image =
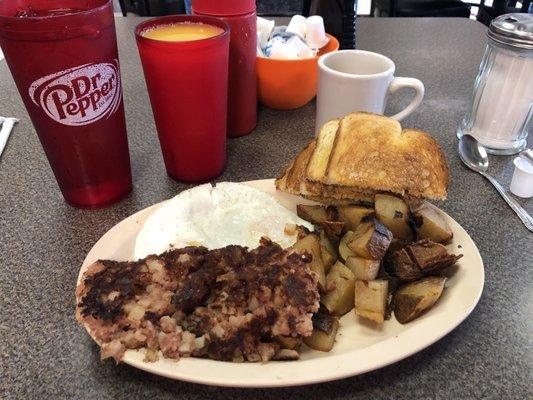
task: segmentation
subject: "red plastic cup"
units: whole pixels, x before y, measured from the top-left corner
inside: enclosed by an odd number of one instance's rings
[[[187,182],[200,182],[212,179],[220,175],[224,168],[226,160],[226,139],[229,43],[229,27],[224,21],[212,17],[179,15],[153,19],[143,22],[136,27],[135,33],[158,135],[167,173],[176,180]],[[222,28],[225,32],[213,37],[191,41],[162,41],[148,38],[142,35],[147,29],[185,22],[202,23]]]
[[[238,137],[246,135],[252,132],[256,126],[257,120],[257,77],[255,71],[255,64],[257,56],[256,0],[232,0],[228,1],[216,0],[192,0],[192,10],[194,15],[202,15],[218,17],[228,23],[231,31],[229,65],[228,108],[228,137]]]
[[[0,1],[0,44],[17,87],[39,137],[63,195],[67,202],[74,206],[88,208],[106,206],[119,200],[131,191],[131,176],[113,12],[111,0],[18,0],[14,1]]]

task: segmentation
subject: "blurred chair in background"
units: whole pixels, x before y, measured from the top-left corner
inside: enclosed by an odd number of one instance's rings
[[[141,16],[156,16],[172,14],[179,14],[190,13],[190,8],[191,0],[119,0],[122,13],[125,16],[128,12],[137,14]],[[265,16],[289,16],[302,13],[304,0],[257,0],[257,14]],[[231,0],[218,0],[221,1],[233,1]]]
[[[459,0],[372,0],[371,5],[371,15],[377,17],[462,17],[469,18],[471,5]]]
[[[488,25],[493,18],[506,13],[525,12],[531,12],[531,0],[494,0],[493,6],[485,6],[485,0],[480,0],[480,3],[466,2],[459,0],[371,0],[370,16],[385,17],[471,17],[471,7],[479,7],[476,20]],[[257,14],[264,16],[291,16],[297,14],[308,15],[316,13],[320,15],[331,13],[338,13],[343,8],[344,0],[323,0],[319,2],[315,0],[257,0]],[[190,6],[191,0],[118,0],[122,13],[125,17],[128,12],[143,16],[154,16],[190,13]],[[320,3],[322,8],[330,1],[331,5],[328,9],[316,10],[316,4]],[[335,32],[339,27],[329,27],[328,32]],[[223,1],[233,1],[231,0],[219,0]]]
[[[488,26],[493,19],[501,15],[509,13],[531,13],[531,0],[525,0],[521,1],[521,5],[522,6],[518,7],[517,0],[494,0],[492,6],[488,6],[484,5],[484,1],[482,0],[479,9],[476,19],[480,22]]]
[[[122,13],[125,16],[128,12],[136,14],[140,16],[158,16],[176,14],[185,14],[185,0],[119,0]]]
[[[258,15],[267,16],[292,16],[296,14],[302,14],[304,0],[256,0],[257,12]]]

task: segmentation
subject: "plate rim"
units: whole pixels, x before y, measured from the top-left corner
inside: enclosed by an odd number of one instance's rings
[[[383,361],[376,363],[367,363],[361,368],[356,367],[342,371],[326,371],[318,377],[313,375],[303,378],[288,380],[281,378],[269,381],[245,381],[241,375],[230,380],[222,378],[214,379],[207,376],[193,376],[173,371],[169,371],[165,368],[157,369],[157,363],[149,363],[137,360],[130,355],[140,352],[136,350],[127,350],[122,362],[138,369],[171,379],[212,386],[229,387],[268,388],[301,386],[332,381],[355,376],[386,367],[409,357],[425,349],[438,341],[455,329],[470,315],[477,305],[484,290],[485,278],[484,263],[478,248],[472,238],[464,228],[448,214],[433,204],[429,204],[443,213],[446,218],[463,231],[475,251],[472,255],[476,257],[480,270],[480,279],[478,283],[478,290],[472,298],[469,307],[450,324],[443,329],[439,330],[436,335],[431,335],[404,352],[400,351]],[[89,251],[84,259],[78,275],[76,286],[80,283],[82,276],[88,265],[91,254],[106,240],[106,236],[116,229],[120,229],[120,225],[126,225],[143,213],[153,212],[168,200],[164,200],[136,212],[120,221],[102,235]],[[312,360],[303,360],[287,362],[281,361],[270,361],[266,363],[255,364],[243,363],[238,364],[205,359],[183,358],[178,363],[191,362],[198,360],[233,365],[270,365],[274,363],[282,365],[292,365]],[[375,346],[381,346],[404,335],[397,335],[377,342],[363,348],[338,355],[342,358],[354,353],[362,354],[375,351]],[[261,179],[257,180],[239,182],[256,188],[256,185],[270,185],[274,188],[274,179]],[[301,197],[276,190],[276,192],[286,196],[297,198],[304,202],[315,203]],[[93,340],[91,333],[85,325],[84,327]]]

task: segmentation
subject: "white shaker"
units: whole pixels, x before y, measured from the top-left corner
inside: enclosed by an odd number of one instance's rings
[[[526,146],[526,141],[533,114],[533,15],[516,13],[503,15],[492,21],[487,34],[488,42],[478,75],[475,80],[474,90],[470,106],[458,129],[458,136],[469,134],[475,137],[486,149],[488,153],[503,155],[516,154]]]

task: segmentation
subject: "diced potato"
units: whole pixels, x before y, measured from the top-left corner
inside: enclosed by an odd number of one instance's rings
[[[272,360],[279,361],[291,361],[298,360],[299,358],[299,354],[297,351],[290,349],[282,348],[284,349],[281,349],[277,352],[275,354],[272,358]]]
[[[341,239],[339,245],[339,254],[341,261],[345,261],[350,257],[356,255],[347,247],[347,242],[350,241],[354,233],[353,231],[347,231]]]
[[[385,315],[388,297],[388,281],[380,279],[381,280],[367,281],[355,281],[355,314],[380,324],[384,322]]]
[[[313,332],[311,336],[305,337],[303,338],[303,342],[312,349],[327,352],[331,350],[334,344],[339,325],[338,319],[326,314],[318,313],[313,316]]]
[[[293,236],[297,235],[298,231],[297,230],[297,225],[293,223],[286,223],[285,225],[284,232],[286,235]]]
[[[323,229],[327,237],[331,240],[335,242],[338,242],[343,230],[345,225],[344,222],[336,221],[325,221],[321,226]]]
[[[321,231],[320,236],[320,242],[322,246],[326,248],[328,252],[334,256],[336,259],[338,256],[338,252],[336,248],[333,244],[327,237],[325,234],[325,232]]]
[[[299,337],[296,338],[291,336],[284,336],[280,335],[275,337],[275,338],[279,344],[280,343],[281,347],[287,349],[293,349],[297,348],[301,341]]]
[[[350,240],[346,242],[347,247],[357,256],[368,259],[381,260],[383,257],[393,237],[391,232],[383,225],[379,221],[375,220],[372,222],[362,222],[352,236]]]
[[[400,249],[394,253],[391,259],[392,273],[396,277],[403,281],[414,281],[420,279],[422,276],[422,272],[420,268],[411,258],[408,253],[406,249]]]
[[[380,268],[380,260],[375,260],[365,259],[357,256],[347,257],[346,263],[346,267],[350,269],[354,275],[357,280],[371,281],[377,278]]]
[[[426,204],[414,213],[414,219],[416,223],[416,230],[418,239],[428,238],[435,242],[445,242],[451,240],[453,236],[453,234],[450,227],[440,212],[427,204]]]
[[[329,205],[328,207],[327,205],[326,211],[328,216],[327,220],[330,221],[339,221],[338,215],[338,211],[337,206],[333,205]]]
[[[375,206],[376,218],[388,228],[392,233],[394,238],[396,238],[408,241],[413,241],[414,236],[408,223],[409,219],[409,209],[406,203],[401,199],[393,196],[381,194],[377,194],[375,197]]]
[[[370,258],[370,255],[366,247],[366,246],[372,235],[374,230],[373,224],[370,222],[365,222],[360,224],[349,240],[345,243],[351,252],[358,256],[363,257]]]
[[[297,204],[297,215],[301,218],[311,223],[316,225],[320,225],[328,219],[328,213],[326,207],[321,205],[309,205]]]
[[[348,205],[343,206],[338,206],[338,214],[339,220],[344,222],[346,229],[354,232],[361,222],[363,218],[370,216],[374,214],[374,210],[371,208],[367,208],[362,206]]]
[[[399,239],[393,239],[388,248],[382,261],[383,266],[385,271],[389,274],[394,274],[394,268],[393,261],[394,253],[402,249],[409,244]]]
[[[310,268],[316,275],[318,280],[318,284],[319,290],[324,291],[326,286],[326,280],[324,266],[322,260],[320,241],[318,235],[314,234],[309,234],[296,242],[292,247],[297,250],[302,251],[306,251],[312,256],[312,260],[310,264]]]
[[[396,318],[400,323],[404,324],[413,320],[432,307],[440,297],[444,289],[446,278],[443,277],[431,276],[403,285],[394,293],[393,300],[393,307]]]
[[[335,242],[338,242],[340,236],[344,228],[345,223],[337,220],[337,213],[335,207],[328,207],[320,205],[305,205],[299,204],[297,207],[297,215],[301,218],[321,227],[329,238]]]
[[[321,256],[324,269],[325,273],[328,274],[332,266],[337,260],[337,258],[332,255],[327,249],[326,247],[322,246],[321,249]]]
[[[354,305],[354,294],[355,276],[347,267],[340,262],[336,262],[329,273],[326,278],[326,293],[321,297],[321,301],[331,315],[343,315],[352,309]]]
[[[443,263],[447,266],[452,265],[456,261],[453,254],[449,254],[445,246],[439,243],[436,243],[428,239],[423,239],[406,247],[406,250],[411,259],[423,272],[430,271],[434,272],[435,265],[438,265]]]
[[[321,254],[322,260],[324,267],[325,273],[328,273],[332,265],[337,261],[338,257],[337,251],[325,234],[324,231],[321,231],[320,236]]]

